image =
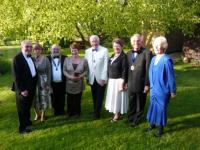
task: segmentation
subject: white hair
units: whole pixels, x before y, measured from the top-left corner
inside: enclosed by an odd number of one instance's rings
[[[90,42],[92,39],[96,39],[99,43],[100,41],[100,40],[98,36],[96,35],[91,35],[90,38]]]
[[[57,44],[53,44],[51,47],[52,50],[54,47],[58,47],[60,50],[60,46]]]
[[[22,41],[21,42],[21,47],[22,47],[26,44],[31,44],[32,46],[32,42],[29,40],[24,40]]]
[[[157,37],[153,40],[152,44],[154,49],[155,49],[159,46],[161,46],[164,52],[167,48],[168,47],[168,43],[167,40],[164,36],[161,36]]]
[[[135,34],[133,36],[132,35],[130,39],[131,43],[135,38],[140,38],[141,41],[143,41],[143,36],[137,33]]]

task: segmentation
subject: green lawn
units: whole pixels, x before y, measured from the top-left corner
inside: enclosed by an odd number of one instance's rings
[[[103,109],[102,112],[102,118],[99,120],[94,120],[92,111],[93,107],[90,89],[88,86],[84,93],[82,100],[82,116],[78,119],[69,119],[67,116],[53,117],[51,110],[47,111],[47,121],[43,123],[37,122],[33,122],[32,128],[34,131],[26,135],[20,135],[17,129],[18,123],[18,119],[16,111],[15,97],[14,93],[10,91],[12,77],[10,72],[0,76],[0,150],[9,149],[16,149],[23,150],[36,149],[34,150],[43,149],[89,149],[93,150],[100,149],[128,149],[140,150],[152,149],[189,150],[195,150],[200,149],[200,79],[199,81],[200,73],[200,68],[194,67],[189,64],[175,63],[177,86],[177,97],[170,102],[168,114],[168,125],[165,129],[165,133],[161,139],[154,138],[153,136],[154,132],[147,134],[143,130],[148,127],[148,125],[145,118],[146,112],[140,125],[136,128],[129,127],[126,123],[126,115],[118,122],[113,124],[109,122],[112,115]],[[10,64],[11,59],[18,50],[16,47],[2,47],[0,51],[4,53],[8,63]],[[146,109],[147,111],[148,104],[147,102]],[[32,119],[34,116],[32,110]]]

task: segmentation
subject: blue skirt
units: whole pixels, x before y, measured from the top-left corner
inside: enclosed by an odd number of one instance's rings
[[[159,94],[152,92],[150,96],[150,104],[147,115],[147,119],[149,123],[153,125],[154,124],[158,126],[166,126],[167,122],[167,108],[170,96],[169,94]]]

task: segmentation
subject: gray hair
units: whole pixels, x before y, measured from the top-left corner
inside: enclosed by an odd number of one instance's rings
[[[51,47],[52,50],[53,48],[54,47],[58,47],[60,50],[60,46],[57,44],[53,44]]]
[[[100,40],[98,36],[96,35],[91,35],[90,38],[90,42],[92,39],[96,39],[99,43],[100,41]]]
[[[143,40],[143,36],[137,33],[135,34],[132,36],[131,35],[130,41],[134,41],[132,40],[136,38],[136,37],[141,39],[142,42]]]
[[[31,44],[32,46],[32,42],[29,40],[24,40],[22,41],[21,42],[21,47],[22,47],[26,44]]]
[[[158,36],[160,37],[156,37],[153,41],[152,44],[154,49],[155,49],[159,46],[161,46],[164,51],[166,51],[167,47],[168,47],[168,43],[166,38],[163,36]]]

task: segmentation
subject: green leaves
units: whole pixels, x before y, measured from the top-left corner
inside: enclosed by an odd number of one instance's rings
[[[35,40],[57,42],[64,37],[70,40],[80,38],[85,38],[92,34],[97,34],[112,38],[117,36],[122,37],[130,37],[133,33],[138,32],[145,34],[152,32],[165,33],[174,28],[180,29],[185,33],[192,33],[196,23],[200,22],[199,13],[200,15],[200,2],[193,0],[168,0],[164,1],[154,0],[104,0],[97,1],[93,0],[43,0],[45,1],[37,0],[14,0],[2,0],[0,7],[0,37],[11,37],[15,39],[22,39],[27,38]]]

